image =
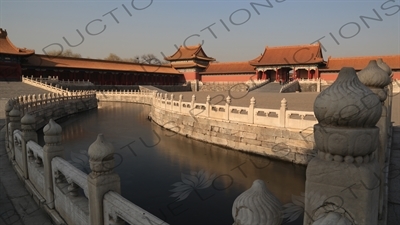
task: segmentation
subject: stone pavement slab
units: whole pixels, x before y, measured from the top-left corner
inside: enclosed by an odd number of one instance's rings
[[[49,225],[53,224],[47,213],[36,204],[32,197],[25,188],[23,183],[17,176],[17,175],[13,169],[8,157],[5,147],[5,129],[3,128],[0,132],[0,225]]]

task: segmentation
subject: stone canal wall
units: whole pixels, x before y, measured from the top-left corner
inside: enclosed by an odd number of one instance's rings
[[[314,148],[314,140],[311,128],[302,130],[298,129],[291,129],[279,127],[265,127],[230,121],[217,120],[201,117],[193,117],[189,115],[184,115],[155,107],[152,107],[151,114],[153,121],[159,125],[182,135],[198,140],[238,150],[270,157],[301,164],[307,164],[315,153]]]
[[[155,94],[150,115],[154,122],[167,129],[194,139],[246,152],[253,153],[283,160],[299,164],[307,164],[315,153],[314,147],[313,126],[316,122],[312,112],[298,111],[293,111],[287,110],[287,102],[283,98],[280,110],[264,109],[255,107],[255,99],[252,99],[249,107],[239,107],[227,105],[212,105],[207,102],[203,104],[195,102],[195,97],[192,98],[192,102],[183,102],[180,96],[178,101],[166,95]]]
[[[313,125],[317,122],[314,116],[313,112],[301,111],[287,110],[287,103],[285,99],[282,100],[280,109],[265,109],[256,107],[255,99],[252,99],[248,107],[244,107],[232,106],[228,103],[224,105],[214,105],[210,104],[209,100],[205,103],[197,103],[195,95],[192,96],[192,101],[188,102],[182,101],[182,95],[176,101],[173,94],[164,94],[152,92],[124,91],[113,91],[109,92],[97,92],[96,95],[99,101],[131,102],[151,105],[152,107],[150,116],[154,122],[163,127],[179,134],[198,140],[238,150],[270,157],[305,165],[315,154],[313,133]],[[228,96],[225,102],[231,102]]]

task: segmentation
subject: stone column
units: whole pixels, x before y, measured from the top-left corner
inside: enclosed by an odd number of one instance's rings
[[[171,94],[170,97],[171,103],[170,108],[172,112],[173,110],[173,105],[174,107],[173,103],[174,99],[174,94]]]
[[[252,124],[254,123],[254,110],[256,102],[255,98],[253,96],[250,100],[250,104],[248,112],[248,122]]]
[[[183,96],[181,93],[179,96],[179,110],[180,114],[182,110],[182,104]]]
[[[195,104],[196,96],[194,95],[192,95],[191,106],[192,111],[195,107],[194,104]]]
[[[211,98],[209,94],[206,99],[206,109],[207,117],[210,117],[210,112],[211,108],[210,110],[211,107],[210,102]]]
[[[385,168],[389,166],[389,160],[388,141],[389,139],[388,128],[390,125],[387,119],[388,110],[384,103],[387,98],[387,89],[384,88],[391,83],[391,77],[390,79],[391,72],[390,68],[386,71],[379,67],[376,60],[371,60],[367,66],[358,73],[358,77],[362,83],[371,89],[371,91],[377,95],[381,103],[382,111],[381,117],[376,126],[380,129],[379,136],[379,141],[378,160],[380,168],[380,189],[379,212],[379,217],[381,220],[384,216],[386,210],[384,206],[387,199],[387,179],[388,171],[385,171]]]
[[[9,134],[8,138],[9,148],[11,154],[9,154],[10,160],[15,160],[14,143],[14,137],[13,135],[14,131],[21,128],[21,124],[20,122],[21,118],[21,114],[16,105],[14,105],[13,109],[10,111],[9,116],[8,130]]]
[[[61,126],[56,123],[52,118],[49,122],[43,129],[44,137],[45,144],[43,148],[43,160],[42,158],[44,170],[45,184],[45,194],[46,204],[50,209],[54,209],[54,200],[53,181],[52,177],[53,177],[52,171],[51,160],[55,157],[63,157],[64,149],[61,143],[61,134],[62,130]]]
[[[6,143],[5,144],[7,153],[11,153],[10,152],[10,144],[8,140],[9,140],[10,131],[9,130],[8,125],[10,121],[10,116],[9,114],[10,112],[13,108],[14,102],[10,99],[9,99],[6,104],[5,107],[5,124],[6,134],[5,139]],[[9,158],[11,158],[11,155],[9,154]]]
[[[112,144],[104,139],[103,134],[99,134],[95,142],[91,144],[88,151],[90,167],[92,171],[88,176],[88,184],[89,206],[90,217],[89,220],[89,224],[104,224],[103,205],[103,199],[105,194],[110,191],[121,193],[120,182],[120,178],[118,174],[114,173],[115,162],[114,157],[115,150]]]
[[[28,179],[28,169],[27,162],[28,164],[27,157],[27,146],[28,141],[33,141],[37,143],[38,143],[38,139],[36,131],[36,122],[35,117],[34,117],[28,113],[21,119],[22,141],[22,154],[23,166],[22,164],[23,175],[25,179]]]
[[[231,100],[230,96],[227,96],[226,99],[225,110],[225,114],[224,119],[229,121],[230,107]]]
[[[319,77],[317,80],[317,92],[321,92],[321,80]]]
[[[287,101],[284,97],[281,101],[280,113],[279,117],[280,121],[280,126],[282,127],[286,127],[286,118],[287,120],[286,115],[287,105]]]
[[[165,95],[164,100],[164,109],[168,108],[167,107],[168,94],[166,92],[165,94],[164,97]]]
[[[379,130],[375,125],[379,120],[382,110],[378,97],[360,82],[353,68],[347,67],[341,69],[336,80],[332,85],[317,96],[314,105],[314,112],[318,122],[314,127],[314,136],[318,155],[309,162],[306,172],[306,185],[304,225],[328,224],[327,220],[332,219],[329,224],[361,224],[366,225],[378,224],[379,192],[379,165],[377,161],[377,150],[379,142]]]
[[[232,214],[234,221],[233,225],[250,225],[254,224],[271,225],[281,225],[282,221],[282,207],[281,203],[267,188],[264,181],[260,180],[255,180],[250,188],[244,192],[236,198],[233,204],[232,210]]]

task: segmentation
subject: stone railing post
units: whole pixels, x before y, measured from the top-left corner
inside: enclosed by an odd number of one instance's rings
[[[167,107],[168,94],[166,93],[165,92],[164,99],[164,109],[168,108]]]
[[[172,112],[173,110],[173,105],[174,107],[173,102],[174,98],[174,94],[172,94],[170,95],[171,103],[170,108]]]
[[[56,123],[53,119],[50,119],[48,124],[43,128],[44,138],[45,144],[43,148],[43,165],[44,169],[45,185],[44,189],[45,191],[46,206],[53,210],[54,206],[54,200],[53,179],[53,175],[52,171],[51,160],[55,157],[63,157],[64,152],[64,148],[61,144],[61,134],[62,130],[61,126]]]
[[[8,155],[9,153],[9,158],[11,158],[10,150],[11,146],[10,147],[9,137],[11,134],[10,130],[9,132],[9,128],[8,124],[10,123],[10,112],[13,108],[14,103],[10,98],[5,105],[5,121],[6,137],[6,148]]]
[[[91,144],[88,150],[89,159],[90,167],[92,171],[88,176],[88,185],[89,207],[90,216],[89,220],[89,224],[104,224],[103,201],[103,197],[108,191],[112,191],[116,192],[120,194],[120,178],[118,174],[114,173],[115,162],[114,157],[115,150],[112,144],[104,139],[103,134],[99,134],[95,142]]]
[[[282,221],[282,205],[278,198],[273,195],[267,188],[264,181],[260,180],[255,180],[250,188],[244,192],[236,198],[233,204],[232,210],[232,214],[234,221],[233,225],[249,225],[253,224],[274,225],[281,225]]]
[[[11,154],[8,156],[11,156],[10,160],[15,160],[14,140],[14,136],[13,135],[14,131],[21,128],[21,124],[20,122],[21,118],[21,114],[16,105],[15,104],[12,110],[11,110],[9,114],[9,118],[10,122],[8,124],[8,130],[9,134],[8,138],[9,148]]]
[[[384,88],[392,82],[390,76],[392,73],[391,69],[380,59],[380,64],[379,66],[376,60],[371,60],[367,66],[358,73],[358,77],[362,83],[371,89],[371,91],[377,95],[381,103],[382,111],[381,117],[377,124],[376,124],[379,129],[379,141],[380,143],[378,153],[378,160],[380,168],[380,189],[379,212],[379,218],[381,221],[384,217],[386,221],[387,208],[386,210],[387,204],[385,203],[387,200],[387,178],[388,172],[384,169],[389,167],[389,157],[388,144],[389,136],[388,132],[390,124],[389,124],[387,119],[388,113],[388,109],[385,105],[385,101],[387,98],[387,88]]]
[[[231,98],[232,97],[228,96],[226,97],[225,112],[224,119],[229,121],[230,108]]]
[[[211,98],[209,94],[206,99],[206,109],[207,117],[210,117],[210,111],[211,109],[210,104]]]
[[[287,101],[284,97],[281,101],[280,112],[279,116],[280,122],[280,126],[282,127],[286,127],[286,119],[287,121],[286,115],[287,105]]]
[[[38,139],[36,131],[36,124],[35,117],[34,117],[28,113],[21,119],[22,140],[22,156],[23,166],[22,164],[23,175],[25,179],[28,179],[28,169],[27,162],[28,164],[27,155],[27,142],[32,140],[33,141],[37,143],[38,143]]]
[[[182,104],[183,96],[181,93],[179,96],[179,111],[181,114],[182,110]]]
[[[332,85],[318,95],[314,103],[314,113],[319,123],[314,126],[314,137],[318,155],[309,162],[306,172],[305,212],[304,225],[315,224],[360,224],[367,225],[378,224],[380,173],[377,158],[377,151],[379,144],[379,130],[375,125],[381,116],[382,108],[378,97],[359,81],[354,68],[344,67],[340,71],[336,80]],[[337,218],[332,220],[333,216]]]
[[[196,97],[193,93],[191,101],[191,108],[192,110],[195,108],[194,104],[195,106]]]
[[[254,123],[254,110],[256,102],[255,98],[253,96],[250,100],[250,104],[248,112],[248,122],[252,124]]]

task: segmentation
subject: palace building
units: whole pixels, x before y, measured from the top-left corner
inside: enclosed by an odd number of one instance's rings
[[[88,80],[94,84],[105,85],[123,85],[146,84],[169,85],[184,83],[185,81],[181,73],[170,65],[155,65],[135,63],[111,61],[93,59],[75,58],[35,54],[34,50],[23,49],[15,47],[9,39],[7,35],[7,31],[0,28],[0,81],[20,81],[22,75],[27,76],[40,77],[57,76],[61,80]]]
[[[22,75],[27,76],[40,77],[56,76],[61,80],[88,80],[94,84],[103,85],[176,85],[196,80],[204,83],[211,82],[245,82],[251,80],[268,80],[278,82],[285,82],[297,79],[322,79],[328,81],[334,81],[342,67],[354,67],[357,72],[365,67],[372,60],[380,58],[392,68],[394,79],[400,79],[400,55],[351,57],[339,58],[329,57],[327,61],[324,60],[320,43],[303,45],[266,47],[261,55],[248,61],[236,62],[215,62],[214,58],[207,56],[201,45],[189,46],[181,46],[173,55],[164,58],[171,63],[164,65],[157,65],[81,58],[75,58],[35,54],[34,50],[16,47],[8,38],[7,31],[0,28],[0,81],[20,81]]]

